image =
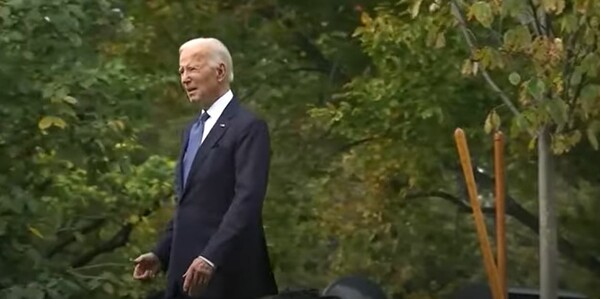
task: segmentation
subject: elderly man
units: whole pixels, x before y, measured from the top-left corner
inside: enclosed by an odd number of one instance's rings
[[[232,299],[257,298],[277,293],[277,288],[271,268],[261,218],[263,202],[267,186],[270,155],[270,139],[266,123],[241,106],[229,88],[233,78],[232,58],[224,44],[213,38],[197,38],[184,43],[179,50],[179,72],[182,84],[191,103],[199,106],[202,110],[186,129],[182,137],[182,146],[175,177],[177,206],[164,234],[152,251],[141,255],[135,261],[134,278],[140,280],[152,278],[161,268],[167,270],[167,283],[166,298],[215,298]]]

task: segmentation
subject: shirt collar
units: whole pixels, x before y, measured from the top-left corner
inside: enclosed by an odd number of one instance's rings
[[[210,119],[218,119],[227,106],[231,101],[233,97],[233,94],[231,90],[229,90],[213,103],[206,112],[207,112],[210,117]]]

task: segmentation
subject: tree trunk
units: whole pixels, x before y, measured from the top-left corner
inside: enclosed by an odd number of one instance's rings
[[[551,146],[550,133],[548,127],[544,127],[539,131],[538,142],[538,177],[539,199],[539,231],[540,241],[539,245],[540,279],[540,299],[557,299],[558,283],[558,265],[557,232],[556,206],[553,182],[553,159],[551,151]]]

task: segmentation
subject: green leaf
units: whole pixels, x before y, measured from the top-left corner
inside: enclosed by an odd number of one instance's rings
[[[73,281],[69,280],[62,280],[61,282],[64,290],[65,290],[68,292],[77,292],[81,290],[82,289],[80,285],[79,285]]]
[[[128,222],[134,224],[138,223],[140,219],[139,216],[134,214],[129,217]]]
[[[529,30],[526,26],[517,26],[514,28],[510,29],[504,34],[503,38],[504,48],[514,51],[522,51],[527,50],[530,45],[532,40],[532,36]]]
[[[598,99],[600,96],[600,85],[591,84],[593,85],[587,85],[582,88],[580,95],[580,106],[585,117],[587,117],[589,114],[598,109]]]
[[[4,22],[7,22],[9,19],[11,11],[10,10],[8,7],[3,6],[1,7],[0,8],[0,20]]]
[[[39,121],[38,126],[39,128],[43,130],[47,129],[52,126],[56,126],[60,128],[65,128],[66,126],[66,122],[62,119],[58,117],[54,116],[45,116]]]
[[[559,18],[559,23],[562,31],[566,33],[570,33],[574,32],[577,28],[578,19],[576,15],[575,15],[571,13],[564,15],[560,20]]]
[[[45,295],[45,294],[42,289],[36,288],[34,289],[30,289],[30,297],[28,298],[35,299],[44,299]]]
[[[551,99],[547,101],[548,111],[554,123],[561,127],[565,125],[568,119],[568,107],[566,103],[562,100],[558,99]]]
[[[54,94],[56,87],[57,89],[56,85],[51,83],[52,84],[46,84],[42,89],[42,97],[45,98],[51,98]]]
[[[588,126],[586,133],[588,140],[593,148],[596,150],[600,149],[599,148],[599,143],[596,135],[598,131],[600,128],[600,121],[592,121]]]
[[[542,100],[543,96],[546,91],[546,85],[543,81],[543,80],[537,78],[533,78],[527,82],[527,90],[532,97],[537,100]]]
[[[465,59],[462,66],[461,71],[462,74],[465,75],[472,75],[474,71],[474,68],[473,63],[471,59]]]
[[[445,35],[443,33],[439,33],[437,36],[435,44],[435,48],[441,48],[445,47],[446,43]]]
[[[585,131],[589,142],[594,150],[598,150],[600,147],[598,143],[598,137],[596,136],[596,132],[597,134],[600,127],[600,122],[598,121],[593,121],[593,122],[589,124],[587,130]]]
[[[67,103],[75,105],[78,101],[74,97],[70,96],[65,96],[63,99],[63,101],[67,102]]]
[[[554,134],[552,137],[552,149],[554,153],[558,155],[566,153],[570,151],[581,139],[581,132],[578,130],[573,130],[575,131],[559,134]]]
[[[8,31],[10,32],[6,35],[9,37],[9,40],[17,41],[21,41],[24,40],[24,36],[21,32],[15,31]]]
[[[420,7],[422,3],[423,0],[415,0],[411,6],[410,11],[411,17],[414,18],[419,14]]]
[[[524,15],[524,14],[529,12],[527,4],[527,2],[523,0],[504,0],[502,1],[501,12],[503,16],[505,16],[518,17]]]
[[[18,8],[21,8],[22,4],[23,6],[24,1],[22,0],[10,0],[6,3],[9,7],[10,6]]]
[[[43,299],[63,299],[64,297],[64,295],[61,295],[57,290],[53,289],[47,289],[46,291],[47,293],[46,298]]]
[[[497,50],[493,48],[489,47],[483,47],[483,48],[476,50],[473,58],[479,62],[484,68],[492,70],[498,68],[502,69],[504,66],[504,61],[501,53]]]
[[[533,150],[534,150],[537,144],[537,136],[533,136],[529,141],[528,146],[528,150],[532,151]]]
[[[517,85],[520,83],[521,79],[520,75],[516,72],[512,72],[509,76],[509,81],[511,84],[516,86]]]
[[[582,72],[579,68],[574,70],[572,75],[571,78],[570,83],[572,86],[576,86],[581,83],[582,77]]]
[[[109,294],[113,294],[114,292],[114,288],[112,284],[108,283],[104,283],[102,286],[102,288],[105,292]]]
[[[83,242],[81,243],[85,242],[85,235],[80,232],[75,232],[74,231],[73,236],[78,242]]]
[[[495,110],[492,110],[488,115],[485,121],[484,127],[484,131],[488,134],[499,129],[501,122],[499,115],[497,114]]]
[[[44,239],[44,236],[41,234],[39,230],[32,226],[28,226],[28,230],[34,235],[41,239]]]
[[[579,67],[582,70],[590,77],[596,77],[597,75],[598,69],[600,66],[600,56],[595,53],[591,52],[593,53],[588,53],[582,61]]]
[[[0,220],[0,236],[1,236],[5,235],[7,226],[8,226],[8,222],[5,220]]]
[[[45,295],[43,291],[39,288],[41,286],[37,286],[29,285],[25,288],[23,288],[13,289],[12,294],[12,296],[8,296],[9,299],[12,298],[25,299],[44,299]]]
[[[478,1],[470,7],[470,14],[474,16],[484,27],[490,28],[493,22],[494,17],[492,11],[492,9],[489,3],[482,1]]]
[[[565,6],[565,0],[542,0],[541,3],[543,8],[548,12],[552,12],[558,15],[559,14],[564,10]]]
[[[372,24],[373,20],[369,15],[367,12],[363,11],[360,18],[361,19],[361,23],[366,26],[370,26]]]

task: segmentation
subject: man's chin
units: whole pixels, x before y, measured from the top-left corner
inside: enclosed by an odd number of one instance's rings
[[[188,97],[188,99],[191,104],[198,105],[202,108],[204,109],[204,107],[206,102],[207,101],[197,96],[193,97]]]

